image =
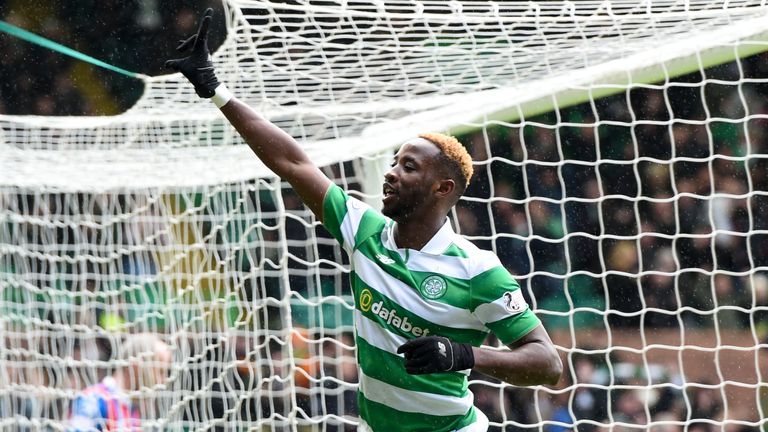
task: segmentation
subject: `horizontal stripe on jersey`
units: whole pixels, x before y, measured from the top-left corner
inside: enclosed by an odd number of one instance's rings
[[[410,256],[405,265],[409,270],[413,271],[433,273],[438,273],[444,276],[463,280],[467,280],[494,267],[499,265],[493,260],[476,261],[467,256],[434,255],[424,254],[415,254]]]
[[[403,368],[404,358],[398,355],[383,351],[370,344],[362,337],[356,338],[359,365],[369,377],[382,381],[386,381],[390,384],[399,388],[418,392],[431,393],[438,395],[462,398],[467,396],[468,383],[464,374],[457,372],[447,372],[435,374],[412,375],[408,374],[395,374],[391,372]]]
[[[511,312],[507,307],[504,294],[520,291],[519,285],[514,279],[510,278],[509,273],[502,267],[496,267],[480,274],[472,279],[472,306],[475,316],[487,326],[499,339],[505,345],[513,343],[528,333],[535,327],[539,325],[540,321],[527,305],[519,312]]]
[[[541,324],[540,320],[529,309],[527,311],[518,315],[510,317],[506,319],[487,324],[493,334],[498,335],[500,341],[506,345],[510,344],[526,335]]]
[[[419,301],[444,303],[462,309],[470,310],[469,298],[470,282],[467,271],[459,270],[450,275],[451,271],[441,273],[441,270],[466,265],[466,258],[446,257],[448,261],[443,261],[441,256],[425,256],[425,254],[411,254],[409,261],[404,261],[398,252],[387,249],[382,244],[380,239],[370,237],[358,245],[356,253],[361,253],[371,262],[374,272],[380,272],[381,260],[387,258],[393,259],[394,263],[383,267],[385,272],[393,278],[417,291],[425,279],[436,274],[440,275],[448,284],[448,288],[443,296],[437,299],[427,299],[419,294]],[[467,319],[473,323],[476,323],[477,319],[467,314]],[[479,329],[488,331],[484,327]],[[476,328],[476,324],[471,325]],[[459,275],[464,277],[453,276]]]
[[[487,333],[487,328],[472,313],[468,308],[463,308],[447,303],[424,298],[417,287],[412,286],[392,276],[387,272],[381,270],[378,265],[360,251],[356,251],[353,258],[356,264],[355,270],[356,282],[361,282],[367,287],[374,287],[383,295],[410,311],[433,320],[438,325],[455,328],[468,329]],[[448,289],[461,290],[457,285],[451,285],[449,280],[443,278],[448,284]],[[468,298],[470,290],[462,290]],[[468,299],[462,302],[469,305],[470,300]]]
[[[398,337],[413,338],[425,335],[437,335],[447,337],[457,342],[480,345],[487,335],[487,332],[471,329],[465,329],[450,327],[424,319],[426,308],[408,301],[407,297],[397,296],[399,300],[404,300],[409,307],[417,310],[414,312],[378,292],[360,278],[360,274],[355,271],[353,283],[357,288],[355,295],[356,308],[366,317],[377,323],[383,328]],[[369,294],[371,299],[369,306],[360,305],[364,290],[366,298]],[[450,323],[443,314],[441,322]]]
[[[355,327],[357,336],[366,340],[368,344],[393,355],[397,353],[397,348],[410,339],[389,332],[383,328],[376,322],[364,316],[360,309],[355,309],[353,314]]]
[[[374,402],[380,403],[402,412],[421,413],[428,413],[432,415],[445,417],[454,416],[465,416],[473,406],[473,396],[471,392],[467,392],[466,396],[462,397],[447,396],[399,388],[377,379],[368,376],[363,372],[360,376],[360,390],[367,399]]]
[[[398,411],[387,405],[370,400],[361,392],[358,396],[358,403],[361,417],[365,419],[370,430],[390,432],[406,430],[410,432],[451,432],[465,427],[473,423],[477,420],[474,407],[464,416],[444,416]]]

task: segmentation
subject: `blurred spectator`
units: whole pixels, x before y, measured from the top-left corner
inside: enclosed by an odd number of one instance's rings
[[[722,418],[722,413],[723,407],[720,395],[720,391],[717,387],[713,387],[712,383],[700,383],[700,386],[691,386],[688,392],[688,397],[691,402],[691,419],[709,420]]]
[[[75,400],[72,406],[67,430],[74,431],[139,430],[142,416],[134,393],[140,390],[153,388],[164,383],[172,360],[171,350],[158,336],[150,334],[135,334],[127,337],[120,348],[120,365],[111,375],[104,378],[100,383],[85,389]]]
[[[545,432],[566,432],[574,430],[575,419],[571,414],[571,410],[569,406],[569,402],[570,392],[563,392],[565,393],[555,394],[553,398],[554,406],[553,412],[551,420],[559,424],[549,424],[544,429]]]
[[[642,309],[639,286],[637,278],[633,276],[638,270],[638,254],[635,242],[625,240],[613,242],[605,242],[608,247],[606,262],[606,270],[618,272],[606,276],[605,279],[609,294],[609,306],[611,311],[619,312],[610,316],[610,322],[614,325],[628,327],[636,327],[639,322],[639,313]]]
[[[672,413],[665,413],[658,416],[654,419],[654,425],[649,428],[649,432],[683,432],[683,427],[681,419],[680,419]]]
[[[572,358],[573,367],[572,372],[576,387],[574,391],[573,399],[573,411],[577,419],[594,420],[606,418],[607,410],[607,392],[604,387],[609,383],[606,381],[607,375],[603,372],[599,371],[600,363],[594,354],[589,354],[575,353]],[[587,432],[595,430],[594,425],[584,424],[579,429]]]
[[[639,389],[621,389],[612,392],[612,402],[614,413],[612,417],[612,421],[620,423],[624,423],[635,426],[626,429],[620,428],[623,430],[641,430],[646,426],[649,420],[646,415],[644,401],[647,390]]]
[[[351,423],[357,417],[357,397],[356,386],[358,382],[357,365],[354,356],[354,335],[350,332],[344,332],[335,340],[328,339],[323,344],[323,370],[322,374],[323,388],[320,404],[324,409],[321,414],[332,415],[348,419],[349,423],[345,423],[334,418],[329,418],[326,422],[326,431],[330,432],[353,431],[357,429]]]
[[[754,305],[758,308],[754,313],[754,320],[756,327],[757,336],[759,340],[768,341],[768,277],[764,272],[755,273],[744,282],[746,292],[754,296]]]
[[[40,418],[46,403],[45,392],[36,390],[47,386],[44,368],[37,367],[29,354],[30,341],[26,338],[18,338],[18,340],[12,336],[14,332],[9,332],[7,327],[3,325],[2,346],[14,346],[19,348],[3,359],[4,366],[0,371],[0,390],[9,396],[0,399],[0,419],[13,419],[20,432],[33,431],[32,423],[35,419]],[[32,387],[33,391],[12,391],[13,387],[22,385]]]
[[[645,326],[653,327],[671,327],[677,325],[677,321],[675,312],[679,307],[675,293],[675,276],[676,266],[672,249],[668,247],[656,249],[650,268],[653,272],[642,278],[643,292],[643,297],[646,309],[656,309],[660,311],[649,310],[646,316]]]
[[[161,0],[124,1],[118,0],[82,0],[72,4],[61,5],[42,0],[0,0],[0,20],[49,39],[113,65],[132,71],[152,75],[168,73],[164,68],[165,59],[174,56],[177,40],[190,33],[199,12],[210,6],[221,11],[222,5],[219,0]],[[0,32],[0,75],[7,78],[0,81],[0,114],[25,115],[112,115],[124,111],[136,101],[143,90],[142,82],[82,62]],[[217,19],[211,24],[219,29],[211,32],[211,47],[219,46],[225,36],[223,19]]]

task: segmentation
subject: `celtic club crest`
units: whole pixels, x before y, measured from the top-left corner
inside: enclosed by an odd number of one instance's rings
[[[441,276],[433,275],[426,278],[422,283],[420,287],[420,291],[425,298],[432,299],[437,299],[441,297],[446,293],[447,289],[447,284],[445,280]]]

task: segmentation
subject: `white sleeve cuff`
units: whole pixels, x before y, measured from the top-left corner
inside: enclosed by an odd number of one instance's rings
[[[219,108],[223,107],[226,104],[232,99],[233,95],[227,88],[224,84],[220,84],[215,90],[215,94],[211,97],[211,101]]]

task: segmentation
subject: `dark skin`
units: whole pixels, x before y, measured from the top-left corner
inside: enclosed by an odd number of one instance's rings
[[[458,193],[455,181],[447,177],[439,162],[439,148],[425,139],[418,138],[405,143],[394,157],[391,170],[385,174],[384,192],[385,196],[382,213],[396,221],[395,234],[396,243],[403,248],[421,250],[443,225],[454,198]]]
[[[417,250],[422,249],[444,224],[447,216],[462,192],[446,170],[438,147],[425,139],[417,138],[406,142],[395,156],[390,171],[385,175],[383,213],[395,221],[395,240],[399,247]],[[280,177],[289,182],[302,200],[319,219],[323,221],[323,200],[332,183],[308,157],[292,137],[262,117],[247,105],[234,98],[220,109],[259,158]],[[511,350],[495,350],[473,347],[475,370],[509,383],[519,385],[557,384],[562,372],[562,362],[544,327],[540,325],[507,347]]]

